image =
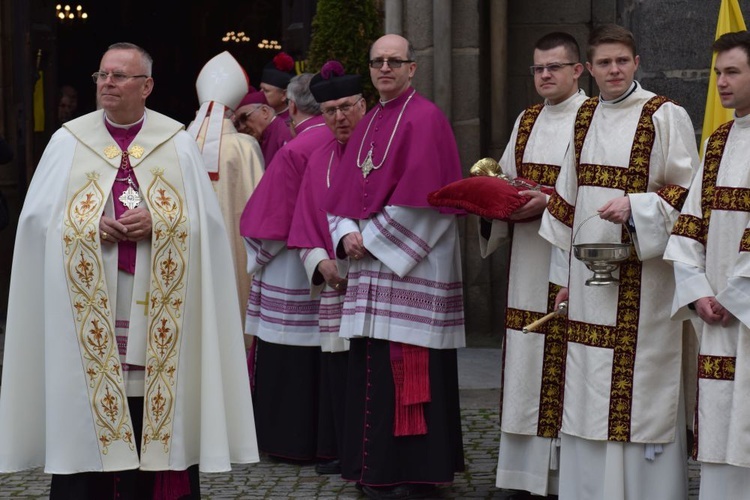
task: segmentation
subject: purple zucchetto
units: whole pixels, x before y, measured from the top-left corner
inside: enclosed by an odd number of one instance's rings
[[[346,74],[343,66],[339,61],[331,60],[324,64],[319,73],[314,76],[310,82],[310,91],[318,103],[335,100],[362,93],[361,77],[358,75]]]
[[[240,101],[239,105],[235,109],[235,111],[241,107],[251,104],[263,104],[267,105],[268,103],[265,97],[265,92],[255,90],[251,85],[251,91],[246,94],[244,98]]]

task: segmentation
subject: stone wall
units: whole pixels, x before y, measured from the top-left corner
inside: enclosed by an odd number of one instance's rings
[[[500,157],[505,147],[512,124],[524,108],[541,100],[536,94],[528,66],[532,63],[533,45],[538,38],[551,31],[567,31],[578,39],[584,59],[587,38],[592,26],[602,23],[619,23],[634,32],[641,61],[637,79],[648,89],[676,100],[688,110],[698,137],[701,129],[711,61],[710,46],[714,38],[720,0],[529,0],[454,0],[450,2],[452,27],[450,35],[452,44],[450,109],[444,110],[453,123],[465,173],[476,159],[486,156]],[[468,342],[473,345],[497,344],[502,338],[507,271],[507,248],[484,260],[479,257],[475,217],[469,216],[462,223],[464,273]],[[402,34],[411,40],[417,51],[418,68],[414,86],[429,98],[434,99],[435,83],[442,69],[433,67],[433,54],[435,35],[433,28],[434,9],[446,3],[439,0],[403,0],[402,5],[403,26]],[[503,5],[507,30],[507,60],[491,61],[491,30],[500,29],[492,24],[491,5]],[[491,110],[490,102],[495,91],[489,83],[489,67],[492,63],[502,65],[505,89],[499,99],[505,104],[501,112]],[[598,89],[585,72],[580,85],[590,95],[596,95]],[[739,0],[746,19],[750,19],[750,0]],[[505,132],[493,140],[489,129],[497,130],[498,122]]]

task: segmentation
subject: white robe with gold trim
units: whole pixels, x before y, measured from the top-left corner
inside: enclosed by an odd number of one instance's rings
[[[182,470],[196,463],[205,472],[228,471],[231,464],[259,461],[236,293],[226,284],[235,282],[231,254],[222,217],[196,145],[178,122],[148,110],[144,125],[130,146],[130,161],[153,220],[152,238],[138,243],[127,362],[146,366],[143,450],[140,460],[135,450],[121,367],[114,335],[116,280],[116,246],[101,246],[98,224],[102,213],[112,215],[111,189],[120,164],[119,150],[104,125],[103,113],[99,110],[67,123],[50,141],[33,178],[19,222],[12,272],[0,406],[0,472],[10,472],[43,466],[48,473],[66,474],[90,471],[143,470]],[[149,311],[145,316],[142,302],[148,292]]]
[[[698,160],[691,121],[684,109],[668,101],[653,112],[653,145],[648,156],[637,155],[631,164],[632,146],[649,140],[635,135],[645,104],[656,95],[637,86],[634,92],[623,100],[599,103],[581,148],[580,161],[576,161],[573,139],[556,184],[557,207],[553,196],[543,216],[540,235],[559,248],[569,252],[576,228],[575,243],[622,242],[624,228],[594,216],[599,208],[616,197],[628,194],[636,230],[635,249],[638,259],[614,272],[622,280],[619,286],[584,286],[593,273],[571,255],[568,269],[551,269],[551,277],[570,276],[559,284],[569,286],[568,333],[562,430],[563,435],[560,478],[560,498],[574,498],[569,491],[596,491],[597,485],[619,479],[573,470],[583,463],[573,454],[566,460],[566,437],[603,442],[600,450],[581,442],[581,453],[593,463],[609,464],[609,449],[625,448],[618,470],[623,481],[635,481],[637,469],[661,470],[659,482],[668,483],[669,498],[683,499],[687,481],[685,463],[678,452],[657,453],[653,462],[644,458],[650,444],[684,446],[684,429],[677,426],[680,407],[682,326],[668,318],[674,284],[671,269],[661,258],[672,227],[679,213],[672,198],[687,188]],[[646,168],[649,176],[639,188],[624,192],[627,185]],[[629,488],[621,492],[619,498],[641,498]],[[565,485],[566,477],[577,482],[570,490]],[[567,210],[570,220],[558,216]],[[634,464],[628,458],[639,457]],[[634,446],[638,452],[627,451]]]
[[[529,491],[538,495],[557,494],[557,467],[559,452],[556,436],[546,437],[540,436],[541,401],[546,395],[542,390],[559,392],[548,396],[555,401],[561,400],[563,369],[555,364],[545,365],[546,332],[523,334],[520,328],[512,328],[506,321],[503,361],[503,378],[501,435],[496,483],[496,487]],[[519,311],[518,317],[530,318],[529,312],[542,316],[548,312],[549,292],[549,269],[551,245],[538,235],[540,220],[513,224],[508,280],[507,309]],[[545,104],[532,128],[524,149],[522,162],[532,169],[544,170],[539,174],[551,174],[549,184],[553,184],[568,147],[577,109],[586,98],[585,92],[580,91],[557,105]],[[517,171],[517,145],[522,114],[516,121],[510,140],[500,161],[504,173],[513,178],[523,175]],[[508,231],[508,223],[494,220],[489,240],[480,237],[480,250],[483,258],[498,248],[501,235]],[[544,428],[543,434],[549,434],[551,429]],[[557,349],[552,342],[547,349]],[[552,382],[544,385],[544,379]]]
[[[750,115],[736,119],[730,130],[720,161],[707,233],[702,232],[705,244],[685,231],[678,231],[670,238],[664,258],[674,262],[677,286],[672,313],[679,319],[697,315],[686,307],[700,297],[713,296],[735,316],[728,325],[702,323],[698,368],[697,459],[714,466],[701,468],[708,475],[715,474],[724,478],[716,483],[733,483],[727,477],[738,475],[741,484],[750,484],[750,404],[747,399],[750,385],[750,275],[750,171],[747,167],[747,159],[750,148]],[[694,179],[678,227],[684,227],[683,222],[700,227],[706,218],[702,209],[704,170],[703,166]],[[711,498],[710,490],[702,491],[702,498]],[[740,470],[727,472],[733,466]]]

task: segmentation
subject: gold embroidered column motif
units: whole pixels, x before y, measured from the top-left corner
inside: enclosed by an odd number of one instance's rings
[[[176,375],[178,366],[186,288],[186,267],[188,260],[188,222],[184,202],[179,195],[179,191],[165,179],[161,169],[152,169],[153,177],[146,194],[153,221],[151,284],[144,406],[143,450],[146,454],[151,443],[161,443],[165,455],[170,451],[176,392]]]
[[[542,385],[540,393],[540,408],[537,435],[543,437],[556,438],[561,425],[564,384],[563,375],[565,367],[566,349],[565,329],[566,317],[558,316],[549,321],[545,325],[546,332],[545,336],[544,355],[542,374]],[[561,287],[550,282],[548,294],[548,311],[554,311],[555,298]]]
[[[613,349],[613,365],[611,377],[610,404],[608,422],[608,441],[630,442],[634,368],[638,336],[639,313],[641,298],[641,281],[642,265],[634,251],[630,258],[620,265],[620,283],[618,291],[618,306],[615,326],[593,325],[569,321],[568,341],[586,345]],[[575,126],[575,150],[578,167],[578,185],[598,186],[623,190],[625,194],[645,192],[648,186],[650,158],[655,138],[653,115],[668,99],[661,96],[654,96],[643,107],[633,140],[628,168],[603,165],[580,164],[580,154],[595,111],[596,98],[587,100],[579,110]],[[630,242],[629,235],[623,226],[621,241]]]
[[[521,118],[518,129],[515,148],[516,173],[518,177],[533,181],[540,185],[549,186],[554,186],[561,167],[557,165],[523,162],[524,153],[532,130],[535,123],[544,106],[543,104],[537,104],[527,109]]]
[[[121,439],[131,450],[135,449],[120,361],[114,331],[114,322],[106,286],[103,262],[101,257],[98,224],[107,197],[98,184],[99,173],[91,172],[86,175],[86,184],[70,195],[63,223],[63,244],[70,299],[73,308],[77,335],[88,383],[87,387],[101,455],[107,454],[112,443]]]
[[[672,230],[672,234],[690,238],[696,240],[706,248],[708,229],[712,209],[716,198],[716,186],[719,168],[726,143],[733,121],[730,121],[720,126],[710,137],[707,144],[703,168],[701,195],[701,217],[685,214],[681,214]]]

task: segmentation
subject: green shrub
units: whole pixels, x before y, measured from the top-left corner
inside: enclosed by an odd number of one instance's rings
[[[378,97],[370,79],[368,63],[370,45],[383,34],[382,19],[374,0],[318,0],[316,14],[312,23],[312,38],[308,56],[307,71],[317,73],[326,61],[334,59],[342,63],[348,74],[360,74],[366,99],[369,105],[374,105]]]

